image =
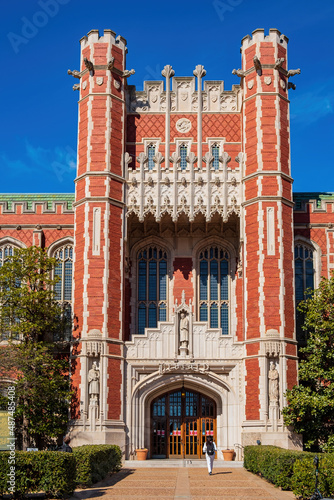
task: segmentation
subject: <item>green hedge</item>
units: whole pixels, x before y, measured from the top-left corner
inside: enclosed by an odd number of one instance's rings
[[[301,461],[296,461],[293,468],[293,474],[291,482],[291,488],[295,496],[299,496],[306,500],[314,493],[315,485],[315,467],[313,461],[313,457],[306,457]],[[318,489],[324,497],[334,497],[334,453],[329,453],[327,454],[318,454],[319,462]]]
[[[76,478],[77,485],[84,486],[90,486],[96,482],[102,480],[109,473],[117,471],[121,468],[121,451],[119,447],[115,445],[85,445],[73,449],[73,454],[76,458],[77,469]]]
[[[287,450],[273,446],[255,445],[257,446],[246,446],[244,450],[244,467],[251,472],[262,476],[272,483],[286,490],[291,489],[294,466],[296,461],[302,461],[308,457],[309,457],[312,462],[314,454],[306,452],[290,450]]]
[[[110,445],[92,445],[73,448],[73,453],[50,451],[27,452],[19,451],[15,452],[15,498],[22,498],[29,493],[44,492],[53,498],[57,496],[71,495],[78,485],[89,486],[106,477],[108,473],[121,469],[121,451],[118,446]],[[11,466],[10,462],[10,452],[0,452],[0,495],[10,493],[8,480]]]
[[[31,452],[15,451],[15,466],[9,463],[10,459],[9,452],[0,452],[0,494],[11,492],[8,480],[9,479],[10,467],[15,467],[15,491],[14,498],[23,498],[25,494],[43,491],[49,496],[72,494],[76,485],[75,481],[76,473],[76,462],[73,454],[47,451]]]

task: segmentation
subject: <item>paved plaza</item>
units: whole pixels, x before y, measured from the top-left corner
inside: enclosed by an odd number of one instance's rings
[[[212,476],[208,475],[206,468],[187,467],[169,468],[161,468],[155,467],[135,468],[125,467],[121,471],[85,490],[76,490],[71,500],[98,498],[106,500],[127,499],[135,498],[137,500],[143,499],[176,500],[218,500],[232,500],[250,499],[269,500],[292,500],[296,497],[291,492],[284,492],[242,468],[225,468],[220,467],[214,468]]]

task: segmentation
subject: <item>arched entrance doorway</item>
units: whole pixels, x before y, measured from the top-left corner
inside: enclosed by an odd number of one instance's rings
[[[203,445],[207,436],[210,435],[216,440],[216,404],[212,399],[198,392],[182,388],[177,390],[171,391],[159,396],[152,401],[151,406],[151,442],[152,458],[201,458]]]

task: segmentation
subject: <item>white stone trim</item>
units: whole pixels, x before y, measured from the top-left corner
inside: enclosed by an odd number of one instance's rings
[[[18,248],[27,248],[27,247],[24,243],[17,239],[13,237],[9,236],[4,236],[4,237],[0,239],[0,247],[7,245],[12,245]]]
[[[311,249],[313,253],[314,273],[314,288],[317,289],[321,280],[321,276],[323,275],[321,263],[322,253],[321,247],[315,242],[303,236],[297,234],[294,238],[293,245],[293,256],[294,254],[294,249],[297,244],[302,244],[307,246]],[[295,263],[295,257],[292,262]]]

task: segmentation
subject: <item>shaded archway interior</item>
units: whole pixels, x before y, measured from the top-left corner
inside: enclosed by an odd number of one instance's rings
[[[151,442],[152,458],[201,458],[203,446],[207,436],[212,436],[216,441],[216,404],[212,399],[201,393],[183,388],[164,393],[155,398],[151,404]]]

